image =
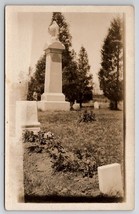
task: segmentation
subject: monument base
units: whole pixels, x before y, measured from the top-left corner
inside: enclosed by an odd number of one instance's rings
[[[60,101],[65,102],[65,95],[62,93],[43,93],[41,96],[41,101],[59,101],[62,102]]]
[[[38,104],[38,109],[43,111],[52,110],[62,110],[66,111],[70,110],[70,103],[65,101],[46,101],[42,100],[44,101],[39,101]]]
[[[36,122],[33,124],[22,124],[21,126],[22,130],[34,131],[32,132],[37,133],[40,131],[40,122]]]

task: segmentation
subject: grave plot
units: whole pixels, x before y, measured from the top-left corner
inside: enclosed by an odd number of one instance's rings
[[[122,116],[122,112],[106,110],[99,109],[101,110],[93,110],[96,116],[96,120],[88,123],[78,123],[81,113],[82,112],[63,112],[57,111],[53,112],[49,111],[47,114],[43,112],[39,112],[39,121],[41,124],[41,130],[45,137],[40,136],[39,141],[34,139],[24,142],[24,176],[25,198],[25,202],[68,202],[72,201],[85,202],[114,202],[123,201],[125,198],[118,195],[113,195],[105,194],[100,187],[98,176],[98,167],[110,164],[120,164],[122,175],[122,181],[124,178],[124,164],[123,137]],[[104,182],[102,186],[105,186]]]

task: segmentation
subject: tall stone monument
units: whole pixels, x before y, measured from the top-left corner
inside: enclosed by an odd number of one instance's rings
[[[44,92],[41,97],[41,100],[42,101],[38,102],[38,108],[43,111],[50,110],[70,110],[70,103],[65,101],[65,96],[62,92],[62,52],[65,48],[63,44],[59,41],[58,37],[59,31],[59,27],[55,21],[54,20],[51,26],[49,26],[48,31],[51,37],[50,36],[50,41],[47,45],[44,50],[46,53],[46,60],[45,79]]]

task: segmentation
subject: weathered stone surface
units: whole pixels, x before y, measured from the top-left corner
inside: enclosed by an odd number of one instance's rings
[[[18,134],[21,129],[28,129],[34,131],[39,131],[40,129],[40,123],[38,122],[37,107],[37,102],[35,101],[17,101],[16,104],[16,133]]]
[[[63,101],[39,101],[38,104],[38,109],[43,111],[50,110],[59,110],[68,111],[70,108],[69,102]]]
[[[44,101],[42,100],[47,101],[45,100],[50,101],[65,101],[65,95],[61,93],[44,93],[43,95],[42,93],[41,100]]]
[[[123,185],[121,172],[121,168],[120,164],[116,163],[112,164],[111,164],[98,167],[98,172],[99,184],[99,188],[102,193],[111,196],[123,196]]]

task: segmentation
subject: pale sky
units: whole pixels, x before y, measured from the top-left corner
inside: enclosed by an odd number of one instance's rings
[[[67,23],[69,24],[69,29],[70,33],[72,36],[72,47],[76,52],[78,56],[78,54],[81,47],[83,45],[87,51],[89,60],[89,63],[91,67],[90,71],[93,73],[93,80],[97,85],[98,86],[99,85],[98,80],[98,73],[100,68],[101,58],[101,53],[100,53],[103,43],[105,37],[106,37],[111,20],[119,15],[118,13],[87,13],[89,12],[81,13],[73,13],[69,12],[67,13],[63,13]],[[43,53],[43,49],[46,42],[47,43],[49,36],[48,31],[48,27],[51,21],[52,15],[52,13],[33,13],[33,24],[32,45],[31,66],[34,67],[37,62],[37,61]],[[25,12],[24,15],[25,17]]]

